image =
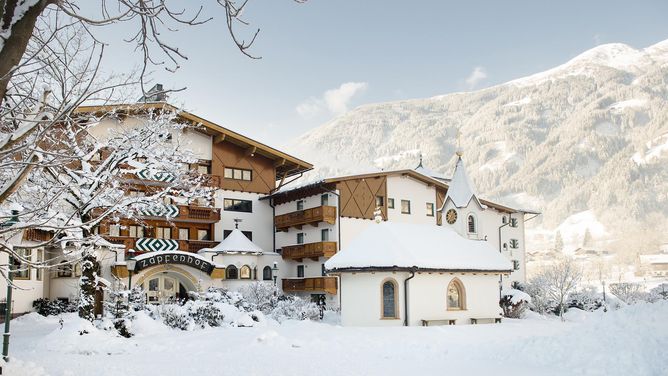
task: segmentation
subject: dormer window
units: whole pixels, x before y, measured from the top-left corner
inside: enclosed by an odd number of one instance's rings
[[[468,214],[467,224],[468,222],[468,232],[471,233],[476,233],[476,220],[474,216],[475,215],[470,214],[469,216]]]

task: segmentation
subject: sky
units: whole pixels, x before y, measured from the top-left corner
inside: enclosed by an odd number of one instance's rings
[[[570,1],[487,1],[471,0],[463,2],[436,0],[397,1],[393,0],[310,0],[303,4],[288,0],[250,0],[242,18],[251,25],[236,27],[239,37],[248,39],[258,27],[260,32],[250,52],[262,59],[249,59],[237,50],[227,32],[223,11],[211,1],[202,2],[205,6],[202,14],[213,19],[202,26],[182,27],[176,32],[166,31],[160,36],[188,56],[174,74],[161,67],[152,67],[151,78],[169,88],[187,88],[169,97],[171,102],[221,125],[277,147],[283,147],[305,132],[363,104],[427,97],[461,91],[476,90],[542,71],[563,63],[589,49],[604,43],[625,43],[639,49],[668,39],[668,0],[627,1],[608,0]],[[121,72],[139,64],[142,60],[131,45],[122,41],[132,35],[132,24],[101,29],[96,36],[109,44],[104,65],[105,72]],[[187,6],[194,10],[200,1],[188,0]],[[173,2],[180,7],[186,2]]]

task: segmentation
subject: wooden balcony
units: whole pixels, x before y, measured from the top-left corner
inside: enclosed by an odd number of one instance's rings
[[[319,257],[324,257],[328,258],[333,256],[337,251],[337,242],[323,241],[325,242],[320,242],[288,246],[282,247],[282,258],[299,261],[301,262],[304,258],[309,258],[317,262]]]
[[[323,291],[330,294],[337,294],[337,277],[314,277],[312,278],[288,279],[282,279],[282,288],[284,292],[296,292]]]
[[[23,240],[29,241],[40,242],[46,242],[51,240],[53,236],[53,233],[45,230],[31,228],[24,231]]]
[[[180,221],[187,221],[205,223],[217,223],[221,219],[220,213],[220,209],[216,208],[196,206],[191,206],[179,205],[179,214],[177,218]]]
[[[178,244],[178,251],[191,252],[195,253],[204,248],[211,248],[220,243],[216,241],[194,240],[178,240],[174,239],[172,240]],[[141,238],[124,237],[106,236],[105,239],[111,243],[116,244],[121,244],[125,246],[125,250],[134,249],[138,255],[139,254],[150,252],[149,250],[138,249],[137,244],[137,240]]]
[[[309,224],[317,227],[320,222],[325,222],[331,224],[336,224],[336,207],[332,206],[320,206],[312,208],[293,212],[277,216],[276,216],[275,221],[276,231],[286,231],[290,227],[295,227],[299,229],[304,225]]]

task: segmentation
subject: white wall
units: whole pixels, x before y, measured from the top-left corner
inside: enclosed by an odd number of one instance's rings
[[[183,149],[192,151],[198,159],[212,160],[212,143],[211,136],[192,130],[187,130],[180,132],[175,130],[169,132],[173,134],[172,142],[178,142]],[[129,117],[120,122],[115,119],[104,119],[92,128],[89,132],[92,136],[98,139],[103,140],[107,138],[114,132],[122,132],[124,129],[129,130],[139,127],[146,123],[146,119],[138,117]]]
[[[394,198],[394,209],[388,208],[388,220],[398,222],[403,222],[421,224],[436,224],[436,197],[435,186],[431,186],[407,176],[389,176],[387,180],[387,192],[388,198]],[[409,200],[411,203],[411,214],[401,214],[401,200]],[[434,204],[434,216],[427,216],[426,203],[430,203]]]
[[[470,318],[499,318],[502,312],[499,304],[498,275],[489,274],[437,273],[416,273],[415,277],[409,281],[409,325],[414,326],[421,325],[421,319],[456,319],[458,324],[470,324]],[[401,272],[378,272],[374,273],[366,272],[364,273],[342,273],[340,286],[341,302],[341,318],[343,326],[402,326],[405,318],[404,301],[404,280],[409,277],[409,273]],[[398,286],[399,319],[381,319],[382,295],[381,289],[383,281],[393,277]],[[464,286],[466,298],[466,309],[459,311],[448,310],[446,305],[447,287],[456,276]]]
[[[253,243],[261,247],[264,251],[273,252],[273,218],[272,209],[269,204],[268,200],[258,200],[265,195],[261,194],[226,190],[217,190],[215,194],[215,207],[221,208],[221,220],[215,224],[214,241],[223,241],[224,230],[231,230],[235,229],[235,218],[243,219],[238,228],[243,231],[252,231]],[[229,211],[224,210],[223,200],[226,198],[233,199],[249,200],[252,201],[252,213]]]
[[[37,269],[30,269],[30,280],[21,280],[15,279],[14,283],[18,288],[13,289],[12,294],[12,312],[15,314],[25,313],[33,310],[32,305],[33,301],[46,296],[46,291],[50,282],[48,280],[49,270],[42,270],[42,281],[37,281]],[[0,277],[0,300],[6,300],[7,294],[7,283],[5,279]],[[2,253],[0,256],[0,264],[4,265],[8,265],[8,254]],[[31,257],[33,261],[36,261],[36,250],[32,250]],[[3,311],[0,315],[5,316]]]

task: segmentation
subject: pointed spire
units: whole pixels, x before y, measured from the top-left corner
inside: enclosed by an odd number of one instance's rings
[[[461,130],[458,129],[457,134],[457,144],[456,155],[461,159],[463,152],[461,145]]]
[[[416,170],[420,168],[423,168],[423,157],[421,152],[419,155],[419,163],[417,167],[415,168]]]
[[[468,206],[468,205],[471,200],[475,200],[480,205],[476,194],[463,162],[460,152],[457,152],[458,157],[452,179],[449,185],[442,209],[450,198],[455,206],[459,208]]]

